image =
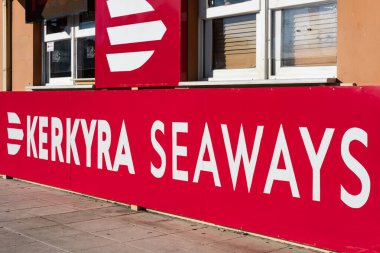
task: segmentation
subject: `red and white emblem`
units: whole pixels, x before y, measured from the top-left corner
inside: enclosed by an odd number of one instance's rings
[[[166,28],[164,24],[161,20],[138,23],[112,27],[108,27],[107,31],[111,45],[123,45],[127,44],[161,40],[166,32]],[[150,59],[154,52],[154,50],[149,50],[147,51],[127,52],[123,53],[107,54],[107,59],[111,72],[130,71],[138,69]],[[108,0],[107,4],[110,15],[113,18],[154,11],[153,7],[145,0]]]
[[[97,0],[96,21],[96,87],[154,86],[176,86],[181,79],[181,70],[183,73],[183,58],[182,51],[184,45],[182,42],[186,37],[181,28],[183,23],[182,6],[181,1],[154,0]]]
[[[19,117],[16,113],[12,112],[8,112],[7,114],[8,118],[8,123],[13,127],[8,127],[7,130],[9,143],[7,143],[7,147],[8,155],[15,155],[20,151],[21,145],[21,141],[23,141],[24,135],[24,134],[23,130],[19,128],[19,125],[21,125],[21,121]],[[18,126],[17,127],[17,128],[14,127]]]

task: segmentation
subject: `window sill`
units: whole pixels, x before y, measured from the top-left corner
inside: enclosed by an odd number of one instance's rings
[[[264,87],[271,86],[269,87],[284,86],[307,86],[330,85],[338,85],[339,81],[335,78],[317,78],[313,79],[276,79],[254,80],[234,80],[202,81],[198,81],[180,82],[178,86],[185,87],[191,87],[198,86],[196,87],[215,86],[245,86],[260,87]]]
[[[51,91],[68,90],[90,90],[94,89],[94,85],[48,85],[46,86],[27,86],[26,89],[28,91]]]

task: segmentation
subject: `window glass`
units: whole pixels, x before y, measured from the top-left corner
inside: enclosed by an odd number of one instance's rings
[[[209,7],[213,7],[227,5],[239,3],[249,1],[251,0],[210,0],[208,1],[209,3]]]
[[[95,76],[95,38],[93,35],[92,37],[80,38],[77,39],[77,78],[94,78]]]
[[[47,34],[51,34],[65,32],[70,33],[69,30],[68,21],[67,17],[62,17],[64,18],[59,18],[48,20],[46,22],[46,32]]]
[[[62,40],[54,42],[54,51],[50,52],[49,62],[50,64],[50,78],[54,78],[71,77],[71,40]]]
[[[83,29],[94,28],[95,26],[95,12],[93,11],[89,11],[87,12],[81,13],[79,16],[79,29]]]
[[[213,20],[213,69],[228,69],[251,68],[256,67],[256,15],[253,14],[248,15],[224,18]]]
[[[336,53],[337,33],[337,4],[322,4],[324,5],[287,9],[283,10],[282,21],[282,57],[281,66],[320,66],[335,65],[337,61]]]

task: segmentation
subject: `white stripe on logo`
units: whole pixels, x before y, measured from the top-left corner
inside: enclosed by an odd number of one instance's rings
[[[8,113],[8,123],[13,124],[21,124],[20,118],[19,118],[17,114],[12,112],[8,112],[7,115]]]
[[[148,61],[151,56],[153,55],[154,51],[143,51],[141,52],[120,53],[114,54],[107,54],[107,58],[109,65],[111,73],[112,72],[132,71],[141,67],[144,63]]]
[[[21,129],[17,129],[9,128],[7,129],[8,133],[8,138],[11,140],[19,140],[19,141],[23,140],[24,134],[22,130]]]
[[[23,130],[14,128],[7,128],[8,138],[10,140],[22,141],[24,137],[24,135]],[[15,124],[20,125],[21,123],[21,121],[19,117],[16,113],[12,112],[8,112],[7,114],[8,118],[8,123],[11,124]],[[10,155],[16,155],[19,151],[21,147],[21,145],[7,143],[7,148],[9,156]]]
[[[141,42],[154,41],[161,40],[166,31],[166,28],[162,21],[153,21],[149,22],[127,25],[107,28],[107,30],[111,45],[115,45],[135,43]]]
[[[161,20],[157,21],[154,21],[111,27],[106,28],[109,39],[111,45],[123,45],[127,44],[161,40],[166,32],[167,28]],[[119,72],[132,71],[137,69],[144,65],[151,57],[155,51],[153,51],[128,52],[109,54],[106,55],[109,67],[111,72]],[[146,0],[107,0],[107,5],[111,18],[119,17],[154,11],[154,9],[150,3]]]
[[[149,12],[154,10],[152,6],[145,0],[108,0],[107,3],[111,18],[136,14],[140,13]]]
[[[9,144],[8,142],[7,146],[8,154],[11,155],[16,155],[19,151],[21,147],[20,145],[13,144]]]

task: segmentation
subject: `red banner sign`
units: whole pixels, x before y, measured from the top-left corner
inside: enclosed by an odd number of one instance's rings
[[[125,203],[135,204],[162,211],[328,249],[347,252],[374,252],[380,250],[378,231],[380,224],[380,130],[380,88],[332,88],[297,88],[219,89],[71,92],[0,93],[0,172],[15,177]]]
[[[187,20],[186,12],[187,1],[181,0],[172,1],[162,0],[96,0],[96,87],[101,88],[143,86],[177,86],[179,81],[186,79],[186,58]]]

